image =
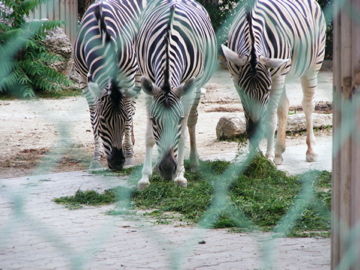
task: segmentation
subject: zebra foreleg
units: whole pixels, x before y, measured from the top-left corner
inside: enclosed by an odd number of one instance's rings
[[[289,101],[286,95],[286,92],[284,88],[277,111],[278,119],[278,123],[277,136],[275,150],[275,157],[274,162],[277,166],[278,165],[282,164],[283,160],[282,155],[285,150],[286,146],[286,141],[285,143],[286,135],[286,130],[288,114],[289,106]]]
[[[196,126],[198,118],[198,113],[197,108],[199,103],[200,97],[200,92],[199,90],[199,94],[196,98],[193,105],[192,106],[187,123],[189,133],[190,141],[190,161],[191,171],[195,171],[198,169],[199,165],[199,158],[197,150],[196,141]]]
[[[301,78],[302,87],[303,91],[303,99],[302,104],[305,115],[307,135],[306,139],[307,147],[306,157],[306,161],[313,162],[317,160],[317,155],[312,147],[315,143],[315,138],[313,130],[313,126],[312,115],[314,108],[313,98],[317,84],[317,72],[311,72]]]
[[[131,98],[127,98],[126,104],[127,108],[127,113],[129,117],[125,122],[125,130],[124,135],[123,148],[125,156],[125,166],[133,165],[133,158],[134,152],[133,147],[135,142],[133,126],[133,118],[135,111],[135,100]]]
[[[100,140],[99,130],[98,123],[99,125],[96,115],[96,105],[89,105],[90,117],[93,132],[94,140],[94,151],[93,158],[88,169],[93,170],[104,168],[100,162],[101,156],[103,155],[102,151],[101,138]]]
[[[174,179],[175,184],[176,184],[182,187],[186,187],[187,185],[187,180],[184,175],[185,171],[184,162],[184,147],[186,139],[186,130],[185,123],[182,128],[180,141],[179,142],[178,151],[178,155],[177,160],[178,158],[178,164],[176,172],[176,175]]]
[[[275,131],[277,124],[277,120],[276,113],[280,99],[284,90],[285,77],[281,76],[273,79],[270,96],[270,98],[267,110],[267,119],[266,117],[267,123],[266,121],[267,127],[266,133],[267,141],[267,147],[266,156],[269,160],[274,161],[274,139]]]
[[[134,155],[133,147],[134,143],[133,134],[133,122],[132,120],[128,120],[125,124],[124,138],[123,145],[124,154],[126,159],[124,165],[126,166],[133,165],[133,153]]]
[[[142,177],[139,181],[137,186],[139,190],[143,190],[150,185],[149,177],[152,175],[152,169],[153,171],[152,164],[152,152],[155,142],[152,131],[152,124],[149,118],[147,122],[146,135],[146,153],[142,171]]]

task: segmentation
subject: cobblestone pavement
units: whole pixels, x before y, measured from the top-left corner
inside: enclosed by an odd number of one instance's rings
[[[51,201],[56,197],[73,194],[78,190],[95,189],[100,191],[126,182],[123,178],[107,177],[80,172],[72,172],[30,177],[0,179],[0,270],[15,269],[223,269],[261,269],[263,255],[262,248],[269,234],[255,234],[233,233],[223,230],[206,230],[189,226],[157,225],[138,214],[134,215],[111,216],[105,213],[115,206],[87,207],[71,211]],[[321,270],[330,268],[330,240],[309,238],[282,238],[275,240],[267,250],[272,252],[273,269],[312,269]]]

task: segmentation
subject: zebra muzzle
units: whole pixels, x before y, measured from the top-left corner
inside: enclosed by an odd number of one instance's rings
[[[122,170],[125,162],[125,157],[122,150],[123,149],[113,148],[112,149],[110,156],[107,157],[108,167],[112,170],[116,170],[114,171]]]
[[[162,178],[166,179],[167,180],[172,180],[175,176],[177,168],[177,163],[173,155],[172,150],[169,150],[163,157],[158,166],[159,172]]]

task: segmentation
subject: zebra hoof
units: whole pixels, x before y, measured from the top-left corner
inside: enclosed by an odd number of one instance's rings
[[[150,184],[149,180],[140,180],[137,185],[137,189],[140,191],[142,191],[146,189]]]
[[[281,165],[283,162],[283,158],[280,156],[275,156],[274,161],[273,161],[275,165]]]
[[[306,161],[309,162],[313,162],[317,161],[317,154],[313,153],[306,153]]]
[[[179,178],[178,178],[174,180],[175,184],[181,187],[187,187],[187,180],[183,177]]]

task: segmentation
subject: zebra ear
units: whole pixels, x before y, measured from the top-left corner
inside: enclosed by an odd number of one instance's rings
[[[287,65],[291,63],[291,59],[287,59],[273,58],[269,58],[261,56],[259,60],[259,61],[267,67],[270,68],[279,68],[279,67]]]
[[[241,66],[245,65],[248,60],[248,57],[246,56],[240,55],[237,53],[233,51],[226,46],[225,45],[221,45],[223,53],[224,53],[226,59],[230,62],[231,62],[236,65],[241,67]]]
[[[154,85],[150,79],[144,76],[141,79],[141,84],[142,88],[146,94],[153,96],[159,95],[158,94],[160,90],[156,85]]]
[[[195,79],[193,78],[191,78],[182,85],[173,90],[175,91],[174,92],[179,98],[186,94],[193,88],[195,83]]]

